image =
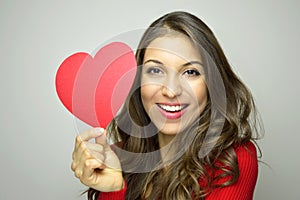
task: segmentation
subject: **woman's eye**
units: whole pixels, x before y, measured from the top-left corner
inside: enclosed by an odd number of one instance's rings
[[[187,70],[182,74],[189,76],[200,76],[200,72],[198,70],[190,69],[191,70]]]
[[[147,72],[149,74],[156,74],[154,75],[158,74],[162,74],[164,72],[160,69],[155,67],[152,67],[148,69]]]

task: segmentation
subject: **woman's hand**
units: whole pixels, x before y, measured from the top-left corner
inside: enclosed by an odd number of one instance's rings
[[[75,176],[85,185],[99,191],[106,192],[121,190],[123,187],[123,179],[120,162],[117,156],[111,149],[109,145],[106,141],[106,131],[101,128],[94,128],[84,132],[80,134],[76,137],[75,146],[72,157],[73,161],[71,167],[74,172]],[[89,140],[95,138],[96,143],[89,142]]]

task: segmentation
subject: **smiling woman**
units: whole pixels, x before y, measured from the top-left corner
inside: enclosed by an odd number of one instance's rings
[[[183,130],[199,117],[207,102],[207,92],[204,75],[201,64],[201,57],[188,37],[184,35],[176,36],[170,35],[155,39],[150,43],[145,52],[141,83],[141,98],[146,112],[152,121],[159,130],[159,142],[161,146],[166,146],[162,143],[164,135],[175,135]]]
[[[81,182],[91,188],[87,192],[89,200],[122,199],[134,200],[139,199],[221,199],[229,200],[236,199],[252,199],[256,183],[258,171],[258,165],[256,149],[254,143],[256,129],[255,104],[249,91],[232,70],[224,54],[213,33],[200,19],[186,12],[174,12],[165,15],[153,22],[143,35],[136,53],[136,58],[138,66],[136,76],[130,93],[122,109],[110,124],[107,130],[99,129],[92,129],[84,132],[77,136],[73,157],[72,169]],[[105,138],[106,133],[116,144],[108,145]],[[96,144],[88,142],[91,138],[96,138]],[[255,118],[250,119],[251,112]]]

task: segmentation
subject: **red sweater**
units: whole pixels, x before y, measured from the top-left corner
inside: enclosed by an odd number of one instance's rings
[[[243,146],[239,146],[235,148],[236,156],[237,154],[238,165],[240,173],[238,180],[233,184],[229,186],[215,189],[204,199],[207,200],[249,200],[253,199],[253,195],[257,179],[258,171],[258,164],[257,157],[256,148],[253,143],[249,142]],[[126,193],[126,186],[122,190],[114,192],[101,192],[97,200],[124,200]],[[229,179],[227,176],[222,179],[218,180],[218,183],[221,183]],[[201,185],[206,183],[198,183]]]

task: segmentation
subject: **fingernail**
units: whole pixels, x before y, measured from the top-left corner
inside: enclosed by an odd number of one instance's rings
[[[95,130],[94,128],[95,132],[99,134],[100,135],[102,135],[104,132],[104,128],[95,128]]]

